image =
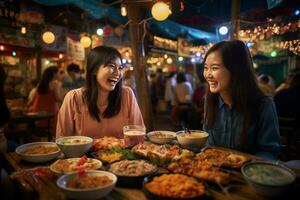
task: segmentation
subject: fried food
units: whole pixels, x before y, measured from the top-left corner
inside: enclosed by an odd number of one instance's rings
[[[203,183],[199,182],[194,178],[186,176],[187,175],[177,174],[163,174],[163,175],[156,177],[150,182],[145,185],[146,189],[152,193],[159,196],[173,198],[177,199],[192,198],[197,197],[203,195],[205,191],[205,187]]]

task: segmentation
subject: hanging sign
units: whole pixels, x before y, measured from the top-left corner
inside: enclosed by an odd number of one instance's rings
[[[83,61],[85,57],[85,50],[83,46],[81,45],[79,41],[75,41],[68,37],[67,40],[67,53],[69,57],[71,57],[76,60]]]
[[[178,55],[184,57],[191,57],[191,53],[190,46],[191,46],[187,40],[183,38],[180,38],[179,36],[178,41]]]

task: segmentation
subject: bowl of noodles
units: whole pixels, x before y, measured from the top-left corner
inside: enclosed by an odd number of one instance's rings
[[[28,143],[17,147],[15,151],[21,158],[21,159],[26,161],[29,162],[37,163],[46,162],[54,159],[61,155],[61,151],[57,145],[53,142],[34,142],[32,143]]]
[[[117,181],[117,177],[113,174],[109,172],[96,170],[87,171],[76,173],[67,174],[60,177],[56,182],[58,187],[62,189],[67,197],[71,199],[99,199],[108,195],[115,187]]]

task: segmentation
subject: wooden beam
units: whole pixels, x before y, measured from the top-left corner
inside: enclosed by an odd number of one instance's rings
[[[136,81],[137,95],[138,103],[140,107],[146,127],[147,127],[147,131],[153,130],[153,119],[151,105],[151,99],[149,93],[148,81],[147,77],[146,68],[146,62],[144,46],[143,37],[144,31],[141,15],[141,9],[138,4],[133,3],[135,0],[128,0],[127,8],[128,10],[129,30],[131,46],[133,58],[132,61],[133,61],[134,73]]]
[[[239,38],[240,22],[240,0],[232,0],[231,9],[231,14],[232,30],[233,28],[231,35],[231,39],[237,39]]]

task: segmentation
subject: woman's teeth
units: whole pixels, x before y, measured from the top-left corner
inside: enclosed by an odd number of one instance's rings
[[[114,84],[117,83],[118,80],[116,79],[108,79],[108,81]]]

